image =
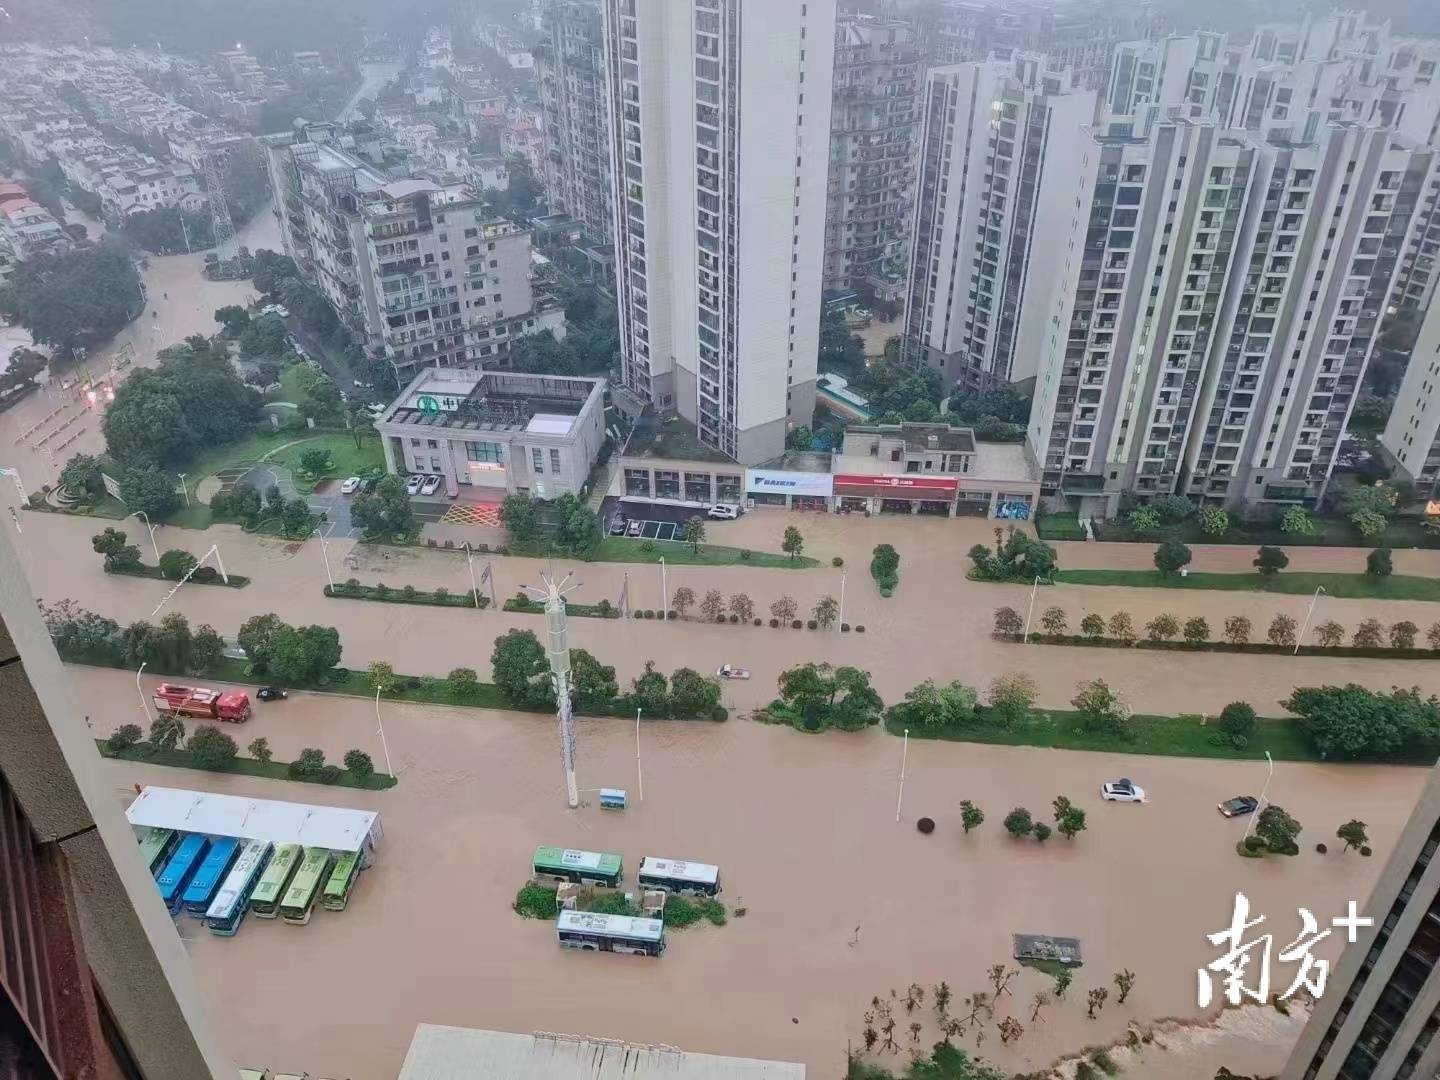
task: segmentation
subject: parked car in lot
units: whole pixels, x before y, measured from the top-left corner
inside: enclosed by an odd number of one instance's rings
[[[1144,789],[1125,778],[1116,780],[1103,783],[1101,789],[1102,799],[1109,801],[1134,802],[1144,802],[1145,794]]]
[[[406,490],[409,495],[413,496],[419,494],[422,485],[425,481],[425,475],[416,473],[409,476],[406,483]]]
[[[1241,795],[1217,804],[1217,810],[1223,817],[1230,818],[1247,815],[1254,812],[1258,807],[1258,798],[1247,795]]]
[[[286,690],[273,686],[266,686],[258,689],[256,696],[260,701],[265,702],[284,700],[289,696]]]
[[[736,520],[739,516],[740,512],[738,507],[730,504],[715,504],[708,509],[707,514],[708,518],[723,520]]]
[[[442,477],[438,474],[431,474],[424,479],[421,489],[421,494],[428,496],[433,494],[438,490],[441,485]]]
[[[608,531],[611,536],[620,536],[625,534],[627,526],[626,520],[623,515],[617,515],[610,523]]]
[[[340,489],[342,494],[348,495],[356,492],[362,487],[362,478],[358,476],[351,476],[343,482]]]
[[[637,520],[633,520],[628,523],[626,530],[626,535],[632,537],[637,537],[641,535],[643,523]]]

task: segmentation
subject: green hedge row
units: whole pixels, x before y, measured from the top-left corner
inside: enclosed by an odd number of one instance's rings
[[[1191,642],[1180,640],[1153,641],[1143,638],[1132,641],[1108,637],[1090,637],[1082,635],[1057,635],[1033,632],[1028,636],[1031,643],[1080,647],[1129,648],[1162,651],[1196,652],[1207,651],[1248,654],[1297,655],[1294,646],[1284,646],[1261,642],[1233,643],[1222,641]],[[1403,649],[1375,647],[1300,645],[1298,656],[1433,660],[1440,659],[1440,650],[1419,648]],[[996,639],[1014,643],[1024,643],[1023,634],[1007,633],[994,633]]]
[[[472,592],[468,590],[459,593],[419,590],[410,585],[399,589],[392,589],[384,585],[363,585],[357,582],[347,582],[337,585],[324,587],[323,592],[328,597],[367,600],[391,603],[457,607],[474,609],[476,605]],[[479,606],[482,610],[490,604],[489,597],[481,595]]]

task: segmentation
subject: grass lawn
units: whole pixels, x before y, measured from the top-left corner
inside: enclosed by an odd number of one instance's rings
[[[199,502],[196,491],[202,481],[220,470],[246,463],[257,462],[268,452],[305,435],[299,432],[259,430],[232,443],[216,446],[203,451],[193,459],[185,470],[185,483],[190,492],[192,505]]]
[[[289,468],[298,491],[311,492],[319,481],[328,477],[341,479],[374,471],[383,472],[386,465],[379,435],[368,435],[362,438],[361,447],[357,450],[354,438],[349,432],[323,434],[307,437],[284,449],[273,452],[265,459]],[[331,465],[321,477],[310,479],[301,472],[301,454],[312,449],[324,449],[330,454]]]
[[[1309,595],[1322,586],[1328,596],[1342,598],[1440,601],[1440,579],[1401,575],[1377,578],[1361,573],[1354,574],[1282,572],[1264,580],[1259,574],[1191,573],[1186,576],[1162,575],[1157,571],[1085,570],[1058,571],[1054,576],[1057,583],[1084,585],[1267,592],[1280,594]]]
[[[788,555],[751,551],[748,558],[742,557],[743,549],[705,544],[701,544],[698,552],[693,551],[690,545],[668,541],[652,542],[652,550],[645,550],[640,546],[648,541],[626,537],[606,536],[600,543],[591,561],[634,563],[657,563],[662,556],[668,565],[689,565],[722,566],[744,564],[763,567],[786,568],[810,568],[819,565],[816,559],[802,556],[791,559]]]
[[[938,729],[910,728],[911,737],[1005,745],[1028,746],[1121,753],[1253,761],[1262,757],[1267,749],[1276,760],[1313,761],[1322,760],[1295,723],[1284,719],[1261,719],[1244,749],[1236,749],[1226,740],[1215,746],[1209,740],[1218,732],[1214,726],[1200,724],[1198,717],[1177,717],[1137,714],[1132,717],[1134,737],[1128,740],[1112,734],[1088,733],[1081,730],[1077,713],[1070,711],[1034,711],[1025,722],[1008,729],[980,722],[972,726]],[[892,735],[902,733],[899,725],[887,719],[886,726]]]

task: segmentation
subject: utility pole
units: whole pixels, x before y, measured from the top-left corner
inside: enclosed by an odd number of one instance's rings
[[[1320,594],[1326,592],[1325,587],[1322,585],[1317,587],[1310,602],[1304,622],[1297,637],[1293,655],[1297,655],[1312,620],[1318,600]]]
[[[1039,575],[1036,575],[1032,584],[1032,589],[1028,606],[1022,643],[1028,643],[1028,638],[1038,586],[1041,580]]]
[[[540,586],[526,586],[525,591],[534,599],[544,601],[547,626],[546,650],[557,702],[557,719],[561,744],[562,764],[565,775],[568,806],[572,809],[578,808],[579,798],[575,759],[576,737],[570,690],[570,661],[568,645],[567,619],[564,598],[566,592],[578,587],[569,585],[569,576],[557,583],[552,577],[542,574]]]

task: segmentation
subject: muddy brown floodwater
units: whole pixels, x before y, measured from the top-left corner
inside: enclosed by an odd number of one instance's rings
[[[1025,970],[999,1012],[1014,1011],[1029,1030],[1016,1046],[1002,1047],[992,1031],[981,1052],[1013,1071],[1036,1069],[1077,1048],[1119,1039],[1128,1023],[1163,1017],[1198,1018],[1194,971],[1217,955],[1202,935],[1228,925],[1234,891],[1244,889],[1283,945],[1298,932],[1297,905],[1328,922],[1352,898],[1363,902],[1422,785],[1425,771],[1400,767],[1280,765],[1270,793],[1305,825],[1300,857],[1241,861],[1233,849],[1246,824],[1219,818],[1216,801],[1258,785],[1257,765],[911,741],[902,820],[895,822],[901,742],[878,731],[812,736],[735,719],[725,724],[646,723],[641,736],[645,799],[621,814],[597,809],[592,789],[621,785],[637,796],[634,726],[624,721],[581,721],[578,759],[585,806],[566,810],[553,721],[515,714],[386,704],[385,727],[401,784],[380,794],[109,762],[118,798],[137,781],[380,810],[385,833],[376,867],[365,873],[346,912],[319,911],[305,928],[251,919],[234,939],[215,938],[189,919],[178,923],[237,1060],[369,1080],[393,1077],[417,1022],[585,1033],[808,1063],[815,1077],[838,1076],[871,996],[946,980],[959,997],[984,988],[987,967],[1008,960],[1014,931],[1079,936],[1086,956],[1067,1001],[1049,1007],[1041,1024],[1029,1025],[1029,1001],[1050,980]],[[726,926],[673,931],[662,959],[572,953],[557,948],[549,923],[521,921],[509,908],[539,842],[621,853],[629,876],[647,853],[720,864],[725,902],[749,911]],[[335,760],[352,745],[380,756],[370,702],[300,694],[279,705],[262,705],[238,738],[268,737],[279,758],[319,745]],[[72,667],[75,693],[100,735],[136,716],[133,675]],[[1089,810],[1089,828],[1074,841],[1010,841],[999,822],[1017,804],[1048,817],[1049,802],[1063,792]],[[1314,854],[1312,846],[1352,815],[1369,822],[1377,857]],[[1145,806],[1101,803],[1097,785],[1120,774],[1135,778],[1151,795]],[[966,797],[986,810],[986,823],[963,837],[957,804]],[[1116,1006],[1110,976],[1125,967],[1139,976],[1129,1003]],[[1113,997],[1096,1021],[1084,1019],[1084,991],[1108,985]],[[922,814],[939,823],[928,838],[913,827]],[[1328,940],[1317,953],[1334,961],[1339,943]],[[1295,972],[1277,964],[1277,982]]]

